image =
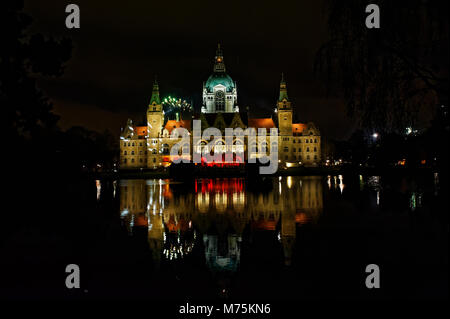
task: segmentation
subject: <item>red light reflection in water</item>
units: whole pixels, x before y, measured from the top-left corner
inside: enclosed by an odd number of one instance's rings
[[[195,181],[195,192],[201,191],[203,193],[207,192],[210,193],[225,193],[230,194],[243,192],[244,188],[244,180],[240,178],[229,178],[225,179],[199,179]]]

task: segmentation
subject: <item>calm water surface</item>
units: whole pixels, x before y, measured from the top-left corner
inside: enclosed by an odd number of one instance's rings
[[[113,236],[120,236],[119,255],[123,253],[131,257],[128,274],[122,273],[120,281],[129,280],[129,289],[160,297],[212,299],[223,298],[284,299],[303,297],[310,298],[328,298],[401,297],[431,296],[448,293],[445,267],[448,263],[446,218],[437,202],[439,198],[439,175],[419,179],[372,176],[291,176],[275,177],[256,182],[242,178],[198,179],[187,184],[168,180],[124,180],[109,182],[96,181],[98,202],[116,200],[118,205],[116,212],[121,224]],[[383,291],[368,291],[365,287],[365,266],[371,263],[379,265],[382,270]]]
[[[159,179],[119,180],[91,180],[66,186],[57,183],[53,191],[66,195],[56,196],[48,192],[48,198],[57,199],[45,213],[29,215],[43,225],[41,230],[26,226],[9,240],[9,249],[4,250],[4,273],[10,274],[5,282],[8,296],[78,297],[85,298],[126,298],[154,300],[253,300],[258,302],[275,300],[333,298],[423,298],[448,297],[448,197],[442,189],[438,173],[420,177],[372,176],[294,176],[272,177],[257,181],[243,178],[223,178],[199,179],[186,182]],[[83,289],[71,293],[60,287],[65,278],[64,267],[70,263],[80,264]],[[365,286],[366,266],[372,263],[379,265],[381,272],[381,290],[368,290]],[[39,277],[30,272],[30,265],[39,271]]]

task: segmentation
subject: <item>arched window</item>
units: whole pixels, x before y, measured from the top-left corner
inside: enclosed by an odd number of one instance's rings
[[[317,148],[315,146],[314,148],[314,152],[317,152]]]
[[[287,146],[284,147],[284,152],[288,152],[289,150]]]
[[[310,151],[308,146],[306,150],[308,153]]]
[[[165,155],[169,155],[170,153],[169,145],[167,144],[163,144],[163,154]]]
[[[268,149],[267,144],[266,142],[262,142],[260,146],[261,147],[260,149],[262,153],[267,153]]]
[[[124,151],[124,155],[127,155],[127,151]]]
[[[270,145],[272,145],[271,148],[272,148],[272,152],[278,152],[278,143],[276,142],[274,142]]]
[[[216,111],[224,111],[225,109],[225,95],[223,91],[221,90],[217,90],[215,94],[215,101]]]

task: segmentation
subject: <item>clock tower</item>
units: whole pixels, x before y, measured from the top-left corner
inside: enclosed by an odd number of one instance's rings
[[[282,136],[292,135],[292,118],[293,114],[291,104],[288,97],[287,92],[286,82],[285,81],[283,73],[280,84],[280,91],[279,98],[277,104],[278,124],[279,130],[279,134]]]
[[[159,87],[156,78],[153,87],[152,94],[150,102],[148,107],[147,114],[148,136],[152,138],[157,138],[161,132],[164,121],[163,111],[161,102],[159,94]]]

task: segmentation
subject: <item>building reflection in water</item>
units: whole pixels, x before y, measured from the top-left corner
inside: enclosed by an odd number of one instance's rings
[[[264,191],[252,192],[247,190],[245,179],[239,178],[205,179],[194,180],[193,189],[187,190],[168,180],[120,180],[120,211],[121,217],[131,235],[136,227],[148,229],[148,242],[155,262],[159,265],[163,257],[166,261],[180,260],[191,254],[197,245],[202,250],[209,269],[214,272],[221,271],[236,271],[240,262],[244,228],[248,227],[253,232],[265,231],[277,238],[283,247],[285,265],[291,265],[298,226],[317,221],[323,209],[323,193],[322,178],[318,176],[310,177],[293,177],[289,176],[269,179],[265,183]]]

